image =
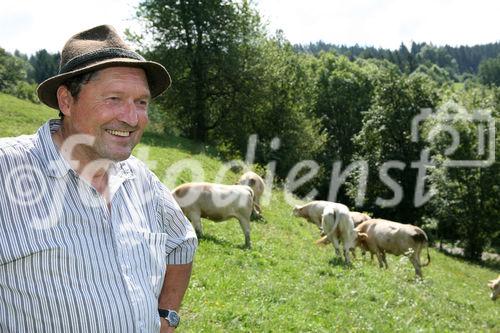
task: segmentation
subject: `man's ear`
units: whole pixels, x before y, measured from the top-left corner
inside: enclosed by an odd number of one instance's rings
[[[71,114],[71,106],[73,103],[74,99],[67,87],[63,85],[60,85],[57,90],[57,98],[60,111],[66,116],[70,116]]]

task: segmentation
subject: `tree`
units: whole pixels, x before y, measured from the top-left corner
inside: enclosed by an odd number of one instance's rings
[[[253,134],[257,134],[258,142],[255,158],[255,162],[264,165],[271,161],[276,161],[276,175],[282,179],[286,177],[289,170],[300,161],[314,158],[316,151],[324,144],[324,138],[319,131],[319,123],[316,119],[313,112],[315,98],[314,85],[314,68],[317,64],[314,57],[297,54],[291,45],[279,32],[276,36],[262,41],[252,49],[253,55],[247,62],[248,69],[240,79],[243,89],[239,90],[230,105],[234,111],[227,114],[225,121],[220,123],[218,130],[211,133],[210,137],[228,157],[238,157],[245,153],[249,136]],[[271,143],[275,138],[279,138],[280,144],[278,149],[273,149]],[[239,156],[235,156],[235,152],[239,152]]]
[[[5,51],[4,49],[0,48],[0,90],[5,92],[15,87],[19,81],[27,80],[27,73],[29,69],[29,65],[26,61],[21,58],[16,57]]]
[[[416,186],[417,170],[411,167],[411,163],[420,160],[420,153],[425,147],[423,142],[412,142],[411,138],[412,122],[413,118],[421,113],[421,108],[435,108],[438,102],[438,98],[435,86],[426,76],[417,75],[413,76],[401,75],[392,69],[382,74],[376,87],[374,101],[371,107],[364,115],[362,128],[353,140],[357,148],[355,159],[366,161],[369,167],[369,179],[366,190],[366,202],[364,207],[379,216],[406,223],[418,224],[423,211],[414,205],[414,194]],[[392,168],[387,169],[387,174],[392,180],[393,184],[391,188],[379,176],[379,171],[383,169],[384,163],[393,161],[396,163],[385,165]],[[361,180],[358,174],[349,184],[349,195],[354,199],[357,194],[357,184]],[[394,190],[395,185],[400,186],[402,198],[400,202],[390,202],[398,198]]]
[[[356,63],[350,61],[344,56],[337,56],[332,53],[321,53],[319,59],[318,77],[316,83],[317,96],[314,108],[316,115],[321,121],[321,129],[326,133],[326,141],[316,159],[322,167],[324,172],[319,178],[320,193],[324,196],[328,195],[330,174],[332,166],[335,161],[341,161],[343,166],[349,165],[352,161],[352,157],[355,149],[351,138],[358,133],[362,125],[362,112],[368,110],[371,104],[374,87],[373,76]],[[347,200],[342,186],[337,200],[344,202]]]
[[[480,63],[478,75],[482,83],[490,85],[495,85],[500,87],[500,55],[495,58],[485,60]]]
[[[48,78],[53,76],[57,74],[59,65],[60,57],[60,53],[52,54],[49,53],[44,49],[38,51],[28,59],[33,68],[33,70],[28,77],[33,80],[37,83],[41,83]]]
[[[452,81],[452,79],[448,71],[434,64],[430,65],[430,66],[427,64],[423,64],[419,66],[418,67],[412,74],[417,75],[422,74],[426,75],[432,79],[434,81],[440,85],[442,85]]]
[[[484,115],[489,114],[498,134],[499,129],[498,120],[500,116],[500,89],[487,90],[482,87],[474,86],[460,92],[452,98],[457,102],[451,101],[439,107],[436,117],[427,122],[425,126],[427,133],[445,126],[452,129],[458,134],[459,144],[451,153],[446,153],[446,149],[452,145],[452,139],[446,131],[439,131],[428,144],[433,152],[435,167],[431,169],[429,179],[433,186],[436,193],[431,200],[431,213],[433,217],[438,219],[438,234],[441,239],[453,241],[461,240],[464,247],[464,255],[468,258],[474,260],[480,260],[483,249],[500,235],[500,166],[495,160],[490,166],[486,163],[481,167],[450,167],[446,163],[453,160],[468,161],[477,161],[486,160],[487,154],[491,154],[489,141],[493,139],[493,148],[497,157],[500,152],[500,138],[492,133],[487,123],[482,123],[482,131],[479,131],[481,122],[471,121],[473,115],[479,111]],[[486,142],[485,154],[481,153],[480,142]]]
[[[171,112],[175,113],[176,124],[183,134],[196,140],[203,141],[209,138],[209,132],[217,128],[231,112],[238,112],[230,107],[236,96],[243,88],[241,77],[246,77],[245,73],[248,69],[249,56],[256,39],[262,35],[259,16],[247,1],[221,0],[200,1],[196,0],[147,0],[140,3],[137,15],[144,23],[152,38],[152,42],[146,49],[150,56],[164,64],[172,76],[174,83],[168,97],[162,100],[163,105]]]
[[[457,75],[459,71],[459,67],[457,61],[449,53],[446,48],[440,47],[436,47],[432,45],[425,45],[420,51],[417,55],[417,59],[419,63],[427,66],[428,68],[432,68],[433,63],[439,67],[445,69],[449,74],[451,78]]]
[[[27,73],[32,69],[25,56],[17,51],[12,55],[0,47],[0,91],[24,99],[37,103],[39,102],[35,92],[36,86],[28,81]]]

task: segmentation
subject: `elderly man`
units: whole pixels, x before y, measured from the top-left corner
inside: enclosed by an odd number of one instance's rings
[[[47,121],[35,135],[0,140],[0,332],[172,332],[179,323],[178,311],[190,279],[192,261],[197,244],[195,232],[166,187],[139,161],[130,154],[140,139],[148,121],[148,105],[151,99],[162,93],[170,84],[169,74],[161,64],[148,61],[130,49],[111,26],[99,26],[71,37],[63,48],[59,74],[40,84],[38,94],[41,101],[50,107],[59,110],[61,119]]]

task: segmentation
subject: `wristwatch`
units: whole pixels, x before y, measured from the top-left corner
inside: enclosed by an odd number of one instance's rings
[[[159,315],[161,317],[162,317],[167,320],[168,323],[170,327],[176,327],[179,325],[180,321],[180,317],[176,311],[172,310],[170,310],[158,309]]]

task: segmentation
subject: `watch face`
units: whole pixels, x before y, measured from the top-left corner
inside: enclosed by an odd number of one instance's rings
[[[179,325],[180,319],[179,315],[174,311],[169,311],[169,313],[166,319],[167,319],[171,327],[176,327]]]

